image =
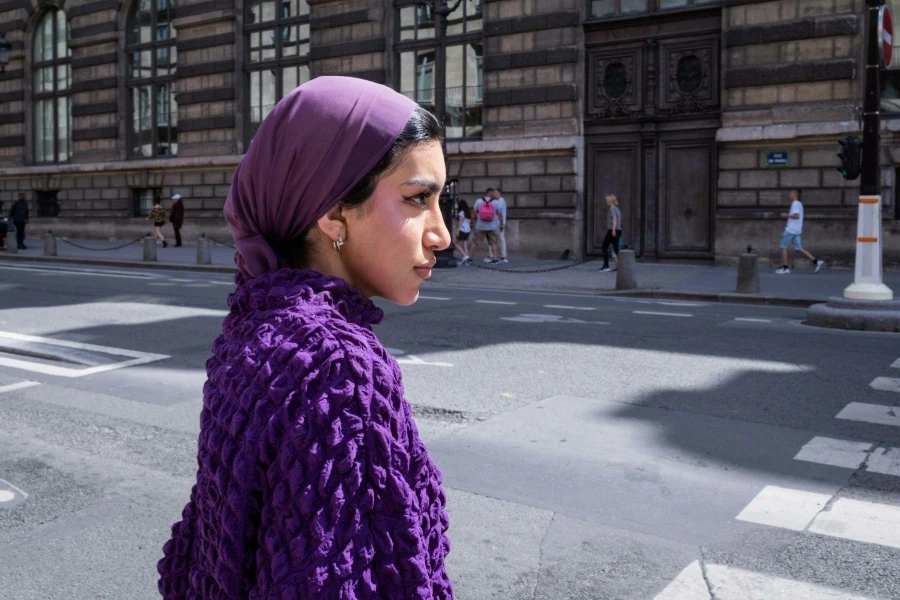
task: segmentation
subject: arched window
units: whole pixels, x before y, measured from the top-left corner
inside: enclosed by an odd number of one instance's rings
[[[65,14],[62,10],[54,9],[45,13],[36,28],[33,41],[32,65],[33,69],[34,145],[34,162],[39,163],[67,162],[71,156],[71,103],[69,92],[71,85],[71,52],[68,45],[69,37],[69,27]]]
[[[126,44],[127,66],[126,80],[128,112],[128,156],[133,157],[149,157],[177,155],[177,107],[175,99],[176,67],[176,33],[172,23],[174,13],[172,0],[134,0],[128,15]]]
[[[310,10],[306,0],[247,0],[244,31],[246,38],[246,55],[244,63],[249,89],[249,143],[262,121],[281,98],[295,88],[309,80]]]

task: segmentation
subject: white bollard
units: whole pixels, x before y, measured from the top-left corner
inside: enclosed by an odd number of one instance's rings
[[[849,299],[868,300],[893,300],[893,291],[882,282],[882,243],[881,204],[882,198],[879,194],[872,196],[860,196],[859,200],[857,238],[854,282],[844,290],[844,297]]]

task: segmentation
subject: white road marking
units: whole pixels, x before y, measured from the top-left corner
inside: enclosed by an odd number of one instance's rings
[[[813,519],[825,506],[833,495],[784,488],[776,486],[766,486],[738,515],[735,519],[749,522],[799,531],[803,531]]]
[[[808,528],[810,532],[834,537],[896,548],[900,548],[900,507],[846,498],[840,498],[831,506],[830,510],[820,513]]]
[[[867,453],[874,444],[867,442],[856,442],[817,436],[805,445],[793,459],[797,460],[852,469],[857,469],[865,461]]]
[[[774,600],[778,599],[801,600],[875,600],[873,599],[846,591],[807,582],[788,579],[766,574],[749,571],[725,565],[706,564],[706,576],[713,595],[717,600]],[[707,590],[706,595],[688,596],[677,596],[672,600],[707,600],[710,596]]]
[[[897,392],[900,393],[900,378],[877,377],[869,384],[871,388],[881,391]]]
[[[594,311],[599,309],[592,307],[583,307],[560,305],[544,305],[543,308],[556,309],[561,309],[589,311]]]
[[[893,368],[900,368],[900,359],[898,359],[894,361],[891,366]]]
[[[707,305],[703,303],[692,302],[686,301],[657,301],[658,304],[668,306],[694,307],[702,307]]]
[[[699,561],[694,561],[683,570],[679,574],[654,600],[710,600],[711,598]]]
[[[208,282],[212,284],[221,285],[233,286],[236,284],[232,281],[228,282],[223,281],[219,281],[211,280]]]
[[[153,279],[153,276],[121,274],[112,272],[72,270],[31,268],[27,267],[0,266],[0,269],[7,270],[36,272],[46,275],[53,275],[66,274],[77,275],[96,276],[127,279],[135,279],[146,280]]]
[[[27,499],[28,495],[21,489],[5,480],[0,479],[0,507],[5,507],[2,505],[10,503],[19,498],[20,500],[16,505]]]
[[[738,321],[746,322],[765,323],[771,323],[772,321],[771,319],[749,318],[736,318],[733,320]]]
[[[403,357],[395,359],[398,364],[404,364],[422,366],[453,367],[453,363],[440,362],[431,362],[423,360],[414,355],[407,355]]]
[[[32,342],[68,348],[105,353],[111,355],[129,357],[131,360],[91,367],[84,369],[76,369],[4,357],[0,357],[0,365],[55,376],[74,378],[153,362],[170,358],[168,355],[155,354],[110,347],[15,333],[0,331],[0,337],[19,341]]]
[[[174,283],[158,282],[152,282],[154,283],[150,283],[146,284],[149,286],[164,287],[171,287],[176,285]]]
[[[197,280],[192,279],[178,278],[169,278],[169,281],[183,283],[193,283]]]
[[[900,426],[900,408],[896,407],[855,402],[851,402],[835,417],[841,419],[859,421],[892,426]]]
[[[501,320],[514,322],[531,323],[550,323],[573,324],[585,324],[585,323],[601,325],[609,325],[609,322],[601,321],[587,321],[571,318],[566,318],[558,315],[536,314],[525,313],[514,317],[502,317]]]
[[[900,477],[900,448],[877,448],[871,455],[867,464],[867,471],[882,474]]]
[[[658,312],[652,311],[633,311],[633,314],[661,316],[680,317],[684,318],[689,317],[693,317],[693,314],[681,313]]]
[[[517,302],[502,301],[480,300],[475,300],[476,303],[486,304],[501,305],[517,305]]]
[[[417,298],[427,300],[444,301],[448,301],[452,299],[448,297],[444,297],[426,296],[421,295]]]
[[[11,384],[4,386],[0,387],[0,393],[3,393],[36,386],[41,384],[39,382],[29,381],[24,381],[13,384]]]

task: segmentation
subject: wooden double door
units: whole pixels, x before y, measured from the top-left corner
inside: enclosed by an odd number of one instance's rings
[[[587,255],[599,255],[606,230],[606,195],[616,195],[623,214],[623,242],[644,258],[710,259],[714,256],[717,173],[717,146],[715,138],[720,121],[719,84],[720,19],[712,11],[688,16],[677,22],[654,23],[638,22],[631,28],[586,30],[587,69],[585,113],[585,234]]]

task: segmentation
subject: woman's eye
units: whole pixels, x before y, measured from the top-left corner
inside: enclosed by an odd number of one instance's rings
[[[410,197],[405,197],[406,200],[411,201],[423,207],[427,206],[427,202],[428,196],[426,193],[423,193],[418,195]]]

